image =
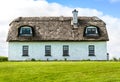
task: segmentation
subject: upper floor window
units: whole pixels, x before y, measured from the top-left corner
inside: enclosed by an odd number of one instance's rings
[[[20,31],[19,35],[20,33],[20,36],[32,36],[32,28],[28,26],[25,26],[21,27],[19,33]]]
[[[85,35],[88,36],[99,36],[98,29],[97,27],[93,26],[88,26],[87,28],[86,26]]]

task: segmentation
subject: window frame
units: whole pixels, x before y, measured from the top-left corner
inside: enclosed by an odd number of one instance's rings
[[[88,48],[88,55],[91,56],[95,56],[95,46],[93,45],[89,45]]]
[[[45,56],[51,56],[51,45],[45,45]]]
[[[88,36],[99,36],[99,32],[98,27],[94,26],[87,26],[85,30],[85,35]]]
[[[23,45],[22,48],[22,56],[29,56],[29,46],[27,45]]]
[[[22,36],[32,36],[33,34],[32,27],[28,26],[21,26],[19,31],[19,35]],[[27,32],[29,29],[29,32],[25,33],[25,29]]]
[[[97,34],[96,30],[98,29],[94,28],[87,28],[87,32],[85,33],[90,34]]]
[[[63,45],[63,56],[69,56],[69,45]]]

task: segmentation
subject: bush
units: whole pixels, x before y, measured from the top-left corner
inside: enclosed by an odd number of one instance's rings
[[[89,59],[82,59],[84,60],[80,60],[83,61],[92,61]]]
[[[8,57],[6,57],[0,56],[0,62],[7,61],[8,61]]]
[[[118,61],[118,59],[114,57],[113,56],[113,61]]]
[[[36,61],[33,57],[31,60],[32,61]]]
[[[40,59],[36,61],[42,61]]]
[[[49,58],[47,58],[47,61],[49,61]]]
[[[67,61],[67,58],[64,58],[65,61]]]
[[[54,59],[54,61],[57,61],[57,59]]]

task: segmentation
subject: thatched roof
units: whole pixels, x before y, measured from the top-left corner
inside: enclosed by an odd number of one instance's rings
[[[78,28],[75,28],[75,30],[73,25],[71,25],[72,17],[64,17],[60,16],[62,17],[20,17],[14,20],[10,23],[10,27],[7,39],[8,42],[15,41],[109,41],[108,36],[106,28],[106,24],[100,19],[96,17],[78,17]],[[84,31],[87,26],[92,26],[90,25],[97,26],[99,28],[100,32],[100,36],[98,37],[88,37],[84,36]],[[32,27],[34,32],[33,31],[34,35],[35,36],[19,36],[18,30],[21,26],[25,26],[23,25],[27,25]]]

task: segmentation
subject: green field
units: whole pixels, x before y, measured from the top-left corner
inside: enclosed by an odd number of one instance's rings
[[[94,61],[81,62],[79,61],[75,62],[68,61],[70,62],[59,62],[55,61],[57,62],[0,62],[0,82],[120,82],[120,62],[101,62],[97,61],[93,62]]]

